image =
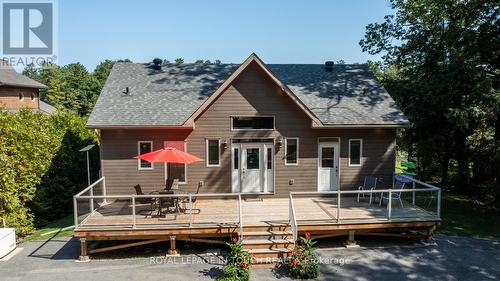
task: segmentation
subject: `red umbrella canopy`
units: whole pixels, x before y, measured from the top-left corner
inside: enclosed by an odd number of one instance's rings
[[[186,152],[184,152],[172,147],[166,147],[166,148],[154,151],[133,157],[135,158],[144,160],[150,162],[160,162],[173,163],[186,164],[190,164],[194,162],[203,161],[203,159],[197,157]]]

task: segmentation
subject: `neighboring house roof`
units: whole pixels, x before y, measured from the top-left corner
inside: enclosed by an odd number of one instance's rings
[[[47,103],[40,100],[39,103],[39,109],[41,112],[46,114],[51,115],[57,112],[57,108]]]
[[[182,126],[206,104],[210,102],[212,95],[222,93],[230,78],[252,60],[261,63],[257,56],[253,54],[242,65],[232,64],[199,64],[163,65],[161,71],[155,70],[151,64],[116,63],[112,70],[87,123],[88,127],[115,127]],[[356,64],[350,65],[333,65],[333,72],[326,72],[323,64],[265,64],[264,69],[289,94],[291,98],[299,98],[295,101],[320,122],[322,126],[357,126],[362,125],[385,126],[405,126],[409,123],[390,96],[376,79],[367,65]],[[125,93],[128,86],[129,92]]]
[[[47,86],[36,81],[28,77],[22,75],[18,73],[9,65],[4,61],[0,60],[0,86],[12,86],[32,88],[43,89],[47,89]]]

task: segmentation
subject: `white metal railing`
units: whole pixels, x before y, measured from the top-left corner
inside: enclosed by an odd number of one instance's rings
[[[87,193],[87,192],[91,195],[89,196],[94,196],[94,188],[98,185],[102,183],[102,193],[105,197],[107,193],[106,188],[105,177],[103,176],[93,183],[78,193],[74,196],[73,195],[74,219],[75,227],[79,226],[78,225],[78,212],[77,207],[78,209],[77,199],[83,196],[83,194]],[[95,209],[94,202],[93,198],[89,198],[90,213],[94,212]]]
[[[394,219],[392,202],[395,198],[394,194],[400,193],[398,194],[411,193],[412,195],[412,203],[415,207],[416,199],[416,194],[420,192],[433,192],[437,193],[436,204],[436,210],[435,214],[429,214],[429,219],[438,220],[441,218],[441,189],[432,185],[406,176],[402,176],[407,180],[412,182],[412,189],[385,189],[363,190],[354,190],[311,192],[307,191],[299,192],[289,192],[289,219],[295,241],[298,234],[298,227],[299,225],[296,212],[294,206],[294,195],[311,196],[326,196],[331,195],[337,197],[336,211],[337,210],[335,219],[330,221],[331,224],[340,224],[343,218],[341,212],[343,207],[341,203],[341,197],[352,195],[365,194],[380,194],[387,193],[390,200],[388,200],[387,207],[386,220],[390,221]],[[417,184],[426,188],[416,188]],[[432,201],[432,194],[429,203],[429,205]]]
[[[293,202],[292,194],[290,192],[289,199],[289,223],[291,227],[293,236],[293,240],[295,244],[298,238],[297,221],[296,222],[295,210]]]
[[[196,194],[187,193],[169,194],[151,194],[137,195],[133,194],[129,195],[107,195],[105,189],[105,178],[103,177],[92,184],[73,197],[74,211],[75,228],[79,227],[81,224],[79,220],[83,221],[92,215],[95,210],[100,209],[94,207],[94,200],[101,200],[104,202],[108,202],[116,200],[129,200],[131,203],[131,211],[127,214],[118,214],[121,215],[132,215],[130,226],[134,229],[138,228],[140,224],[137,221],[136,209],[138,200],[143,199],[155,199],[159,200],[163,198],[175,198],[180,201],[182,199],[187,199],[187,208],[182,212],[189,215],[189,219],[185,222],[163,223],[166,225],[174,225],[180,227],[194,228],[195,224],[193,213],[193,197],[200,198],[212,198],[216,197],[225,198],[234,198],[237,200],[238,208],[238,219],[234,222],[230,222],[239,226],[239,233],[240,239],[243,239],[243,223],[242,194],[238,193],[218,193]],[[78,209],[78,203],[83,200],[84,201],[89,200],[90,212],[83,214],[79,214]],[[101,182],[103,183],[103,195],[95,195],[92,189]],[[84,215],[81,219],[79,215]],[[174,213],[177,215],[181,213]]]

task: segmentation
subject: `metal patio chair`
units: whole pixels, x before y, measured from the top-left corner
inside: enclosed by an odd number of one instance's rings
[[[363,185],[358,187],[358,190],[361,191],[368,190],[372,191],[376,189],[378,178],[373,176],[365,176],[364,183]],[[359,202],[360,198],[360,196],[365,197],[365,193],[359,192],[357,196],[357,202]],[[369,204],[371,204],[372,203],[373,193],[370,193],[369,196]]]
[[[401,191],[399,192],[391,192],[391,197],[393,198],[389,198],[389,193],[386,194],[388,195],[383,195],[386,193],[382,193],[381,196],[379,204],[379,206],[381,206],[384,199],[391,200],[399,200],[402,209],[404,206],[401,196],[402,192]],[[393,188],[394,189],[398,190],[399,189],[404,189],[405,187],[405,183],[403,182],[396,181]],[[388,203],[387,206],[388,208]]]

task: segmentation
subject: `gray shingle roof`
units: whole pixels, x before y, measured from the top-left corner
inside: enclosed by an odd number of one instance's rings
[[[123,126],[181,126],[202,103],[240,66],[235,64],[208,65],[200,64],[171,65],[163,66],[161,71],[156,71],[148,64],[116,63],[89,118],[87,126],[92,127]],[[267,64],[270,70],[293,91],[296,96],[326,125],[378,125],[407,124],[408,122],[393,100],[380,84],[366,65],[334,65],[333,72],[326,72],[323,65],[317,64]],[[123,94],[127,86],[130,94]]]
[[[18,73],[9,65],[4,61],[0,59],[0,85],[9,86],[15,86],[31,88],[45,89],[48,87],[32,79],[22,75]]]

